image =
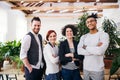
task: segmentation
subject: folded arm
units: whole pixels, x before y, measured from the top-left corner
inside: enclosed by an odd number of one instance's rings
[[[49,59],[53,64],[54,62],[54,64],[59,62],[59,57],[57,56],[52,55],[54,54],[54,52],[50,46],[45,46],[44,51],[44,55],[47,55]]]
[[[86,45],[84,45],[84,43],[85,35],[81,37],[77,48],[77,51],[79,55],[92,55],[83,47],[86,47]]]
[[[100,36],[100,41],[95,47],[91,47],[87,46],[86,49],[90,54],[95,55],[104,55],[105,52],[109,44],[109,37],[107,33],[105,33],[105,34]]]

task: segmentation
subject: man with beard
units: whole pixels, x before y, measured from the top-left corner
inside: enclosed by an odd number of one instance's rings
[[[40,21],[39,17],[34,17],[31,21],[31,31],[26,35],[25,36],[22,41],[21,49],[20,54],[20,58],[23,62],[25,67],[25,76],[26,80],[42,80],[43,73],[45,68],[45,62],[43,56],[43,52],[42,41],[42,37],[39,33],[41,26],[41,19]]]

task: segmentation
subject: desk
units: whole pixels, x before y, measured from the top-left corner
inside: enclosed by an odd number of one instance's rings
[[[0,71],[0,75],[2,79],[3,80],[5,80],[3,76],[4,75],[5,75],[7,80],[13,80],[11,79],[17,80],[17,75],[23,74],[23,71],[22,73],[20,69],[12,69],[14,68],[7,69],[3,69],[3,67],[1,73]],[[15,75],[13,76],[10,75]]]

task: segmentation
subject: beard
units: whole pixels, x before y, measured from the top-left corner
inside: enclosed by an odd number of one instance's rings
[[[92,28],[89,30],[96,30],[96,27]]]
[[[40,29],[36,29],[38,30],[33,29],[33,32],[36,34],[38,34]]]
[[[91,27],[93,28],[89,27],[88,26],[89,30],[96,30],[96,26]]]

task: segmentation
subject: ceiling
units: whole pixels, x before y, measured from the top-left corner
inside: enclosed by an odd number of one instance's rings
[[[104,9],[119,8],[119,5],[117,4],[118,0],[3,0],[13,5],[11,8],[14,9],[20,10],[24,12],[26,15],[27,16],[33,15],[36,14],[48,14],[46,15],[51,14],[72,14],[70,13],[74,14],[78,14],[89,11],[95,11],[99,13],[101,13],[103,10]]]

